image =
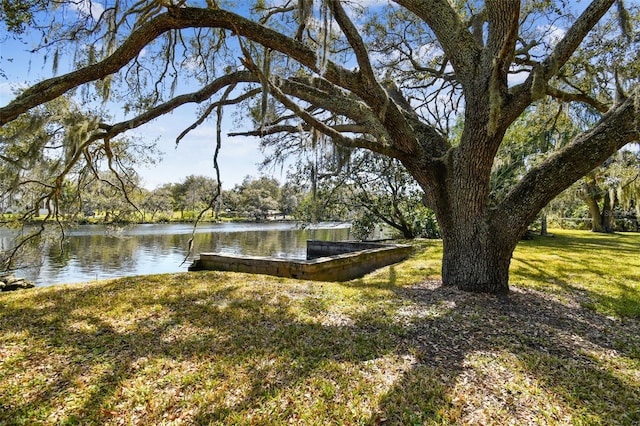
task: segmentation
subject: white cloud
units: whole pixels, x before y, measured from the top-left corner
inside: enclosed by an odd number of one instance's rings
[[[215,136],[215,129],[211,126],[200,126],[195,129],[188,134],[194,138],[199,139],[212,140]]]
[[[515,66],[511,66],[511,71],[508,75],[508,86],[511,87],[521,84],[528,78],[530,74],[527,70],[523,70],[519,71]]]
[[[69,3],[70,9],[75,10],[84,16],[91,16],[95,21],[101,16],[105,9],[102,5],[98,3],[91,0],[82,0],[77,3],[73,2]]]
[[[542,34],[542,40],[551,47],[555,47],[558,42],[563,39],[566,33],[566,30],[554,25],[551,24],[537,27],[538,32]]]

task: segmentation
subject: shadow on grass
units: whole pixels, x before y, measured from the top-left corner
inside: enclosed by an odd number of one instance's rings
[[[471,423],[488,424],[557,422],[596,424],[638,424],[640,420],[640,383],[637,379],[640,368],[640,324],[633,320],[619,321],[582,307],[575,301],[562,302],[545,293],[527,289],[514,289],[508,297],[471,294],[440,286],[437,282],[426,282],[419,285],[394,289],[395,294],[411,304],[416,312],[432,314],[406,324],[405,352],[416,355],[416,363],[383,399],[378,413],[370,423],[411,424]],[[615,374],[627,368],[626,374]]]
[[[180,393],[199,393],[198,386],[216,377],[228,390],[221,392],[213,389],[200,392],[193,419],[200,424],[221,421],[238,416],[311,376],[328,361],[357,364],[396,351],[393,341],[382,329],[361,330],[353,326],[327,325],[297,320],[290,311],[290,298],[273,295],[276,300],[260,300],[264,293],[235,295],[236,287],[194,292],[179,287],[162,293],[131,291],[121,295],[114,284],[43,292],[29,299],[29,306],[2,306],[2,342],[9,341],[11,335],[23,335],[31,343],[3,362],[0,376],[6,380],[17,380],[38,370],[24,385],[30,390],[27,396],[20,387],[11,389],[12,395],[4,395],[0,404],[0,424],[16,424],[42,421],[54,424],[77,421],[95,424],[108,423],[114,412],[154,410],[150,406],[162,402],[165,387],[179,388]],[[174,363],[196,364],[196,371],[188,373],[199,377],[192,386]],[[303,300],[302,309],[315,311],[324,310],[326,306],[309,303],[313,298]],[[154,409],[161,413],[182,401],[169,398],[168,405]],[[148,376],[153,383],[149,386],[135,382],[140,377]],[[234,375],[248,378],[234,389]],[[133,386],[136,390],[123,405],[119,404]],[[216,371],[218,363],[226,369],[210,376],[207,371]],[[83,305],[97,302],[95,309],[83,309]],[[110,304],[118,307],[118,312],[108,312]],[[105,293],[113,293],[113,300],[105,300]],[[56,411],[67,412],[60,419],[55,416]],[[72,399],[73,407],[62,407]],[[145,419],[128,418],[135,423]],[[80,387],[79,382],[91,382]],[[214,379],[209,386],[217,386]],[[129,316],[136,320],[128,323]]]
[[[405,287],[393,284],[402,272],[391,266],[364,285],[362,281],[333,286],[352,292],[343,297],[362,302],[356,310],[329,312],[341,297],[328,298],[324,285],[283,281],[278,289],[258,289],[260,282],[240,283],[247,276],[228,274],[175,275],[176,282],[123,280],[105,284],[43,291],[8,304],[0,298],[2,327],[0,344],[6,357],[0,364],[0,377],[7,391],[0,401],[0,424],[27,424],[39,422],[51,424],[166,423],[184,421],[197,424],[328,424],[401,424],[459,422],[499,423],[503,420],[559,419],[566,415],[575,421],[628,422],[640,421],[639,382],[621,379],[597,354],[615,352],[619,357],[638,357],[638,330],[576,306],[563,304],[535,291],[516,291],[507,298],[465,294],[429,281]],[[504,395],[505,384],[521,391]],[[22,338],[29,345],[16,349]]]
[[[640,250],[638,234],[592,234],[583,232],[579,234],[563,233],[552,238],[537,238],[536,240],[523,242],[524,250],[517,250],[512,261],[512,279],[530,283],[556,285],[565,291],[583,293],[585,305],[606,311],[622,317],[640,318]]]

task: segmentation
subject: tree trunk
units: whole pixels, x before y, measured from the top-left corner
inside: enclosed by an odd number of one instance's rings
[[[441,229],[442,233],[444,253],[443,254],[442,273],[443,285],[454,286],[464,291],[506,294],[509,290],[508,282],[510,261],[516,242],[510,242],[498,238],[498,234],[489,232],[487,227],[477,227],[471,224],[464,226],[458,226],[452,229]]]
[[[600,209],[598,204],[595,198],[594,198],[588,194],[585,199],[585,201],[589,209],[591,220],[591,232],[604,232],[602,223],[601,218]]]
[[[407,227],[402,227],[401,231],[403,235],[403,238],[408,239],[414,239],[415,237],[414,233],[413,233],[412,229],[411,229]]]
[[[591,220],[591,231],[601,233],[605,232],[603,221],[603,216],[600,210],[599,201],[601,192],[599,187],[596,184],[595,177],[593,172],[586,176],[583,183],[585,190],[584,200],[588,207]]]
[[[548,228],[547,215],[545,214],[544,213],[541,217],[541,226],[540,235],[543,236],[548,236]]]
[[[604,196],[603,203],[603,207],[601,217],[602,228],[602,232],[609,233],[614,233],[613,226],[613,203],[608,190]]]
[[[459,147],[454,149],[438,163],[433,166],[431,173],[436,174],[431,181],[439,181],[440,185],[424,185],[426,202],[435,212],[440,227],[443,245],[442,280],[444,286],[454,286],[463,291],[499,294],[509,293],[509,267],[512,254],[522,233],[526,228],[518,225],[518,229],[511,229],[493,218],[495,212],[489,205],[490,174],[494,155],[503,134],[488,135],[484,126],[475,126],[468,123],[484,123],[486,117],[467,117],[467,123]],[[476,114],[483,115],[489,110],[488,106]],[[468,150],[463,153],[461,146]]]

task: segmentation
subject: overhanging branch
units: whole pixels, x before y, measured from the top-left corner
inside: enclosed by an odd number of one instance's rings
[[[5,124],[33,107],[49,101],[80,85],[101,79],[118,71],[138,56],[145,46],[167,31],[188,28],[219,28],[233,31],[268,48],[282,52],[307,67],[317,72],[316,53],[301,43],[282,34],[234,13],[219,9],[183,8],[169,8],[167,12],[152,19],[135,30],[112,55],[97,63],[58,77],[51,78],[36,84],[17,97],[8,105],[0,109],[0,126]],[[357,93],[361,87],[354,73],[328,60],[324,77],[333,83]]]
[[[478,51],[478,47],[471,32],[467,29],[465,23],[461,21],[457,13],[448,0],[394,0],[394,2],[406,8],[425,21],[434,32],[457,74],[471,76],[470,70],[474,67]]]
[[[234,105],[261,93],[261,89],[254,89],[234,99],[228,99],[228,95],[223,97],[220,101],[212,103],[200,117],[191,125],[180,133],[180,134],[176,139],[176,145],[178,145],[183,138],[190,132],[202,124],[216,108],[217,115],[222,115],[221,108],[228,105]],[[227,92],[231,92],[235,88],[235,84],[227,87]]]
[[[242,132],[231,132],[226,135],[231,137],[242,136],[253,136],[258,137],[284,133],[291,134],[299,133],[301,131],[310,131],[314,128],[307,124],[299,126],[291,125],[278,125],[266,127],[263,129],[258,129]],[[335,125],[329,126],[334,130],[341,133],[368,134],[368,127],[356,124],[344,124],[342,125]]]
[[[540,210],[561,192],[624,146],[629,143],[640,140],[640,130],[636,95],[608,111],[594,128],[577,136],[572,142],[529,171],[495,209],[495,223],[500,223],[501,227],[522,231],[535,217]]]
[[[188,103],[200,103],[208,99],[224,87],[240,82],[257,82],[255,77],[250,71],[239,71],[239,72],[228,74],[218,79],[196,92],[191,93],[178,96],[169,101],[151,109],[131,119],[110,126],[103,124],[101,126],[105,131],[105,133],[97,135],[96,139],[115,136],[131,129],[136,128],[177,108]]]
[[[599,101],[598,100],[587,95],[582,93],[574,93],[566,92],[556,88],[547,85],[546,90],[547,95],[559,100],[566,102],[578,102],[583,103],[592,107],[602,113],[606,113],[609,109],[609,105]]]
[[[270,90],[273,96],[287,108],[292,111],[314,129],[331,138],[337,144],[347,147],[365,148],[373,151],[382,153],[393,157],[397,157],[403,155],[392,146],[362,138],[351,138],[344,135],[330,126],[318,119],[308,111],[300,106],[288,97],[273,80],[261,75],[260,69],[248,58],[242,61],[248,69],[268,82]]]

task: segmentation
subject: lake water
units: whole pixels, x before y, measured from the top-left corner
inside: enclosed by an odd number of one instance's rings
[[[39,251],[41,259],[35,259],[36,266],[16,271],[16,275],[30,279],[38,286],[82,282],[126,276],[187,271],[194,255],[184,262],[193,228],[190,224],[144,224],[117,229],[99,225],[85,225],[77,227],[68,232],[62,254],[59,248],[59,242],[49,244]],[[208,252],[217,252],[288,258],[306,258],[306,239],[339,241],[349,239],[349,225],[344,223],[324,223],[304,228],[294,223],[222,223],[199,225],[196,230],[193,253]],[[5,247],[9,246],[10,231],[0,227],[0,243]]]

